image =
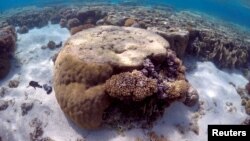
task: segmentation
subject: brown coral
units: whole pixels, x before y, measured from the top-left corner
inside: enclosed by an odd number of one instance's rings
[[[236,40],[235,42],[228,38],[213,31],[208,30],[204,30],[202,31],[198,31],[198,33],[194,36],[196,37],[191,37],[189,43],[188,52],[197,56],[205,60],[213,61],[216,65],[222,68],[238,68],[247,66],[249,56],[248,51],[248,47],[241,43]]]
[[[13,53],[15,49],[16,37],[16,35],[14,27],[10,26],[6,26],[8,27],[5,27],[1,29],[0,30],[0,52],[1,54],[5,54],[9,55]]]
[[[167,98],[171,100],[176,99],[178,99],[185,98],[185,97],[188,92],[188,90],[190,86],[187,81],[183,80],[176,80],[178,81],[171,82],[167,82],[164,84],[168,86],[167,92],[166,90],[167,96]]]
[[[69,19],[67,23],[67,24],[68,29],[72,29],[71,28],[79,26],[81,24],[79,20],[76,18],[71,18],[73,19]]]
[[[185,105],[190,106],[194,106],[197,102],[198,104],[199,96],[197,90],[192,87],[189,87],[188,94],[187,92],[186,98],[184,102]]]
[[[157,92],[157,81],[153,79],[149,78],[148,78],[141,73],[143,72],[137,71],[136,70],[132,72],[127,72],[116,75],[113,75],[105,84],[106,87],[105,88],[108,94],[112,97],[117,98],[121,100],[128,100],[132,99],[134,101],[140,101],[146,98],[147,97],[152,95]]]
[[[55,84],[54,87],[56,92],[56,96],[59,103],[63,111],[74,121],[80,126],[86,128],[91,129],[99,127],[102,121],[102,115],[103,111],[107,108],[109,104],[109,100],[108,96],[104,92],[104,87],[99,83],[103,83],[112,73],[112,68],[108,65],[103,64],[87,63],[83,61],[78,60],[74,57],[69,55],[65,55],[59,54],[56,63],[56,71],[54,79]]]
[[[132,121],[143,121],[150,124],[163,114],[165,108],[173,101],[181,98],[188,90],[184,74],[185,70],[181,62],[170,48],[168,42],[158,35],[142,29],[127,27],[105,26],[98,26],[98,27],[86,29],[74,35],[66,42],[64,47],[59,53],[55,63],[54,80],[54,87],[57,100],[65,114],[77,124],[82,127],[89,129],[97,128],[104,124],[112,125],[121,123],[125,124]],[[158,95],[160,88],[168,93],[170,97],[160,98]],[[172,83],[162,87],[163,82]]]
[[[248,100],[247,102],[246,100],[245,110],[248,115],[250,115],[250,100]]]
[[[11,66],[10,63],[10,57],[13,53],[15,49],[16,39],[16,35],[14,27],[8,26],[1,29],[0,30],[0,79],[4,77],[8,74],[9,71]]]
[[[131,26],[136,23],[136,20],[132,19],[133,18],[129,18],[125,20],[124,25],[124,26],[128,27]]]
[[[70,32],[72,36],[73,35],[76,34],[76,33],[81,31],[85,29],[92,28],[95,26],[92,24],[85,24],[83,25],[82,25],[70,28]]]

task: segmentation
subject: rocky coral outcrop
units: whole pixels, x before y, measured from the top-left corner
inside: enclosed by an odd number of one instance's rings
[[[124,21],[124,26],[129,27],[137,23],[135,19],[129,18]]]
[[[8,18],[7,21],[10,24],[14,26],[18,26],[21,27],[25,26],[30,29],[31,28],[38,27],[42,27],[48,24],[48,22],[50,19],[58,9],[54,7],[52,8],[44,8],[39,10],[35,9],[28,10],[17,13]]]
[[[77,14],[79,10],[79,8],[75,7],[67,7],[60,9],[58,15],[56,15],[62,18],[67,20],[75,18],[77,18]]]
[[[69,19],[67,23],[67,27],[70,29],[73,27],[79,26],[80,25],[80,21],[76,18],[71,18],[73,19]]]
[[[78,32],[82,31],[82,30],[95,27],[95,25],[91,24],[82,24],[84,25],[75,26],[77,27],[72,27],[70,30],[71,35],[73,35],[77,33]]]
[[[241,105],[245,107],[245,110],[246,114],[250,115],[250,100],[249,89],[249,85],[250,87],[249,83],[247,84],[246,84],[245,88],[236,87],[236,90],[239,95],[241,98]]]
[[[237,41],[234,41],[215,32],[210,30],[200,30],[202,31],[198,31],[196,34],[192,34],[194,35],[189,42],[189,46],[188,49],[189,53],[194,54],[198,56],[204,60],[212,61],[218,66],[221,68],[235,68],[246,67],[247,65],[249,56],[248,51],[248,47],[242,44],[236,40]]]
[[[64,19],[66,22],[66,24],[68,20],[71,19],[76,18],[77,16],[77,12],[80,10],[76,7],[62,7],[56,10],[59,10],[57,11],[51,16],[50,20],[52,24],[59,24],[62,19]]]
[[[15,49],[16,43],[16,35],[15,30],[12,26],[8,26],[1,29],[0,30],[0,79],[4,77],[8,74],[9,71],[11,66],[10,61],[12,55]]]
[[[190,85],[188,92],[186,96],[186,98],[184,102],[185,105],[189,106],[193,106],[198,102],[199,98],[198,91],[194,88],[191,86]]]
[[[65,27],[67,27],[67,20],[62,18],[62,20],[61,18],[59,23],[62,28]]]
[[[164,113],[164,108],[173,101],[185,98],[190,86],[185,79],[185,69],[180,61],[176,56],[174,52],[170,49],[169,44],[166,40],[158,35],[143,29],[127,27],[105,26],[98,26],[98,27],[87,29],[77,33],[70,38],[65,44],[64,48],[59,53],[55,63],[54,80],[54,87],[57,100],[65,114],[71,118],[76,123],[83,128],[94,129],[100,127],[103,123],[108,124],[112,124],[116,122],[116,117],[119,115],[117,122],[121,122],[125,117],[135,120],[147,118],[153,120],[157,119],[160,113]],[[145,112],[145,106],[147,107]]]
[[[9,17],[5,21],[0,23],[0,28],[9,25],[20,26],[24,33],[28,31],[24,27],[30,28],[43,26],[47,24],[49,20],[54,24],[60,23],[61,27],[70,27],[72,35],[84,29],[83,25],[106,25],[129,26],[147,29],[154,28],[158,29],[158,33],[169,41],[171,47],[176,53],[178,57],[182,58],[187,50],[189,54],[197,56],[202,60],[207,60],[215,62],[218,67],[225,68],[237,68],[246,67],[247,62],[250,58],[250,50],[249,48],[250,44],[247,31],[238,30],[238,28],[213,20],[204,20],[204,17],[200,17],[186,11],[174,13],[169,7],[157,7],[150,9],[141,7],[135,10],[134,7],[128,6],[125,7],[119,6],[101,5],[103,6],[95,6],[91,7],[87,6],[58,6],[46,8],[24,10]],[[19,33],[23,33],[21,29]],[[206,18],[212,18],[207,16],[206,16]],[[177,30],[171,30],[173,29],[179,29]],[[186,46],[188,41],[188,47]]]
[[[185,97],[187,93],[187,91],[189,88],[190,87],[187,81],[183,80],[176,80],[178,81],[170,82],[166,82],[165,86],[166,85],[170,87],[166,90],[167,95],[168,93],[167,98],[170,99],[176,99]]]
[[[23,27],[19,27],[17,30],[18,33],[23,34],[28,33],[29,30],[27,26],[21,26]]]
[[[183,58],[186,52],[186,49],[188,45],[189,41],[189,31],[185,30],[178,29],[167,31],[163,31],[157,30],[150,28],[152,29],[147,29],[157,33],[158,34],[165,38],[170,44],[171,49],[175,51],[178,57]]]
[[[94,10],[82,9],[80,10],[79,10],[77,14],[77,18],[84,24],[88,23],[91,24],[96,24],[96,22],[100,19],[104,18],[107,14],[107,13],[100,10]]]

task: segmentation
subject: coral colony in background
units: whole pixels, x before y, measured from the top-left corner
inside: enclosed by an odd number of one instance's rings
[[[186,11],[175,12],[168,7],[156,7],[152,8],[114,5],[90,6],[76,5],[74,6],[58,6],[36,9],[23,9],[7,13],[0,21],[0,114],[0,119],[3,123],[0,127],[0,141],[11,140],[51,141],[86,140],[171,140],[206,140],[206,125],[212,123],[249,124],[250,106],[250,85],[249,80],[250,76],[249,65],[250,39],[246,39],[250,32],[244,31],[218,20],[213,20],[207,15],[200,16]],[[114,134],[115,130],[119,130],[118,134]],[[88,129],[101,129],[93,131]],[[134,135],[130,131],[138,134]]]

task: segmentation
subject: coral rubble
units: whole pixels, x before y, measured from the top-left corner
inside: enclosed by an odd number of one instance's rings
[[[157,29],[153,28],[149,28],[148,30],[152,31],[160,35],[166,39],[170,44],[171,49],[175,51],[178,57],[183,58],[186,52],[186,49],[188,45],[189,41],[189,31],[185,30],[177,29],[170,31],[161,31]]]

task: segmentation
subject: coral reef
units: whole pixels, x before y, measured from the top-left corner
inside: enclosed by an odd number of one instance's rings
[[[245,111],[249,116],[250,114],[250,96],[248,92],[249,92],[248,89],[249,83],[248,83],[245,88],[236,88],[237,93],[240,95],[241,99],[241,105],[245,107]]]
[[[196,104],[198,100],[198,96],[194,97],[194,90],[182,76],[184,73],[182,70],[181,73],[178,69],[182,68],[179,60],[178,66],[174,73],[168,77],[166,73],[162,73],[163,70],[167,70],[166,66],[170,56],[173,57],[173,52],[170,50],[169,52],[171,55],[161,62],[153,62],[149,59],[145,59],[143,63],[143,67],[140,71],[140,73],[137,71],[131,71],[134,72],[138,72],[135,74],[143,74],[145,78],[153,80],[158,83],[154,84],[153,91],[151,91],[151,95],[145,94],[137,101],[132,98],[125,97],[124,100],[124,95],[131,95],[130,91],[123,90],[126,85],[122,79],[118,81],[120,83],[113,82],[113,76],[116,80],[122,77],[120,76],[126,76],[125,79],[131,81],[136,77],[131,74],[127,72],[112,76],[106,83],[108,86],[106,91],[114,98],[112,90],[116,90],[114,102],[112,104],[104,113],[104,123],[105,125],[117,128],[117,126],[122,126],[129,129],[138,126],[144,128],[150,128],[152,124],[157,118],[161,117],[164,112],[165,108],[174,101],[178,100],[188,103],[190,100],[190,104],[185,104],[188,106],[192,106]],[[141,91],[140,85],[137,85],[137,89]],[[124,92],[125,91],[127,92],[123,95],[119,95]],[[169,66],[168,68],[172,68],[174,66]],[[113,85],[110,84],[110,80],[112,82]],[[148,89],[148,86],[143,88]],[[133,124],[135,121],[137,125]],[[179,74],[182,77],[178,77]],[[156,86],[156,91],[154,90]]]
[[[82,30],[95,27],[95,25],[91,24],[83,24],[85,25],[75,26],[77,27],[72,27],[70,30],[71,35],[73,35],[77,33],[78,32],[82,31]]]
[[[82,22],[80,23],[86,24],[84,23],[96,24],[97,21],[102,18],[106,16],[107,14],[108,13],[98,10],[90,10],[83,9],[79,10],[77,14],[77,18]]]
[[[250,43],[246,33],[241,31],[236,28],[229,25],[225,26],[223,22],[218,27],[214,26],[217,23],[212,20],[205,20],[201,17],[199,17],[187,11],[184,11],[176,13],[170,8],[164,7],[156,7],[156,9],[149,9],[141,7],[135,10],[132,5],[124,7],[120,6],[112,6],[107,5],[103,6],[95,6],[91,7],[87,6],[59,6],[25,10],[14,14],[9,17],[4,21],[0,23],[0,28],[9,25],[19,26],[18,32],[22,33],[26,33],[28,29],[35,27],[41,27],[46,25],[50,20],[52,24],[59,24],[63,27],[68,27],[72,35],[84,29],[98,25],[107,25],[128,26],[132,27],[143,28],[157,33],[169,41],[171,49],[175,51],[178,57],[182,58],[187,53],[198,57],[202,60],[207,60],[215,62],[218,67],[225,68],[241,68],[247,66],[247,62],[250,58],[249,51],[250,53]]]
[[[73,19],[69,19],[67,23],[67,27],[70,29],[73,27],[79,26],[80,25],[80,21],[76,18],[71,18]]]
[[[1,29],[0,30],[0,79],[5,77],[8,73],[10,69],[11,66],[10,61],[12,55],[15,49],[16,43],[16,35],[15,30],[12,26],[8,26]]]
[[[60,24],[62,28],[63,27],[66,27],[71,31],[72,35],[84,29],[90,28],[95,26],[97,21],[103,18],[107,15],[107,13],[99,10],[89,10],[85,8],[81,9],[80,9],[76,7],[50,7],[46,8],[43,8],[38,10],[34,9],[23,11],[12,15],[8,18],[7,18],[6,22],[7,26],[9,24],[15,26],[19,26],[17,32],[23,34],[23,33],[27,33],[29,29],[36,27],[42,27],[48,24],[49,20],[53,24]]]
[[[243,45],[239,42],[228,39],[222,35],[219,34],[215,32],[208,30],[202,30],[204,31],[199,31],[196,35],[196,37],[192,37],[192,39],[189,43],[188,52],[197,56],[198,56],[204,60],[213,61],[218,66],[222,68],[233,68],[246,67],[248,62],[249,55],[248,54],[248,47],[247,47]]]
[[[157,135],[157,133],[153,131],[147,133],[147,137],[148,137],[150,141],[169,141],[162,135]]]
[[[75,57],[70,55],[63,55],[64,49],[58,56],[55,65],[56,69],[54,79],[54,87],[56,94],[57,99],[61,107],[66,114],[68,116],[80,126],[86,128],[91,129],[99,127],[102,121],[102,114],[104,110],[109,104],[109,100],[108,96],[104,92],[104,87],[100,83],[104,81],[112,72],[112,68],[109,66],[96,63],[90,63],[82,61]]]
[[[147,97],[152,95],[157,92],[157,81],[153,79],[147,78],[142,72],[134,70],[135,71],[122,73],[117,75],[113,75],[105,84],[105,88],[107,93],[112,97],[117,98],[120,100],[124,101],[128,100],[129,101],[133,100],[134,101],[140,101],[146,98]]]
[[[245,110],[248,115],[250,115],[250,100],[247,100],[245,104]]]
[[[166,82],[165,85],[169,87],[168,88],[165,93],[169,94],[167,95],[167,99],[176,99],[185,97],[189,88],[189,85],[187,81],[183,80],[176,80],[178,81],[170,82]]]
[[[133,25],[137,22],[133,19],[129,18],[125,20],[124,25],[124,26],[128,27]]]
[[[71,118],[76,123],[80,126],[89,129],[94,129],[104,125],[112,126],[116,123],[122,123],[126,124],[130,121],[147,121],[143,124],[150,124],[160,116],[164,112],[164,108],[168,106],[173,101],[185,98],[190,86],[185,79],[185,68],[175,54],[170,48],[168,43],[165,39],[154,33],[139,28],[108,26],[98,26],[98,27],[86,29],[74,35],[66,42],[64,47],[60,52],[55,62],[54,81],[54,87],[57,100],[65,114]]]
[[[199,98],[199,96],[197,90],[195,89],[191,86],[190,85],[188,92],[186,96],[186,98],[184,102],[185,105],[189,106],[193,106],[198,102]]]
[[[32,9],[20,12],[13,15],[7,19],[7,22],[12,25],[21,27],[25,26],[30,29],[31,28],[38,27],[42,27],[48,24],[48,22],[50,19],[58,9],[54,7],[52,8],[44,8],[39,10],[35,9]]]
[[[242,123],[242,125],[250,125],[250,118],[249,117],[245,119]]]
[[[246,67],[247,62],[250,58],[249,51],[250,53],[250,43],[249,34],[245,31],[240,30],[233,26],[223,23],[218,24],[218,21],[211,20],[204,20],[204,15],[201,17],[186,11],[176,13],[169,9],[164,7],[153,9],[138,8],[137,10],[134,10],[133,7],[125,7],[119,6],[115,8],[112,6],[107,6],[102,10],[108,13],[106,17],[102,19],[98,22],[98,25],[111,25],[124,26],[125,20],[131,21],[135,19],[137,24],[134,24],[133,26],[146,29],[157,33],[162,36],[169,41],[171,47],[176,53],[178,57],[182,58],[186,53],[190,54],[194,56],[199,56],[198,58],[202,60],[208,60],[214,62],[218,66],[224,68],[239,68]],[[212,18],[207,16],[206,18]]]
[[[23,34],[28,33],[29,30],[27,26],[23,26],[17,29],[17,31],[18,33]]]
[[[62,18],[62,20],[61,18],[59,23],[61,27],[67,27],[67,20]]]
[[[152,28],[148,29],[149,30],[155,32],[165,38],[170,44],[171,49],[176,52],[177,56],[181,58],[183,58],[186,52],[186,49],[188,45],[189,41],[189,31],[185,30],[177,29],[166,32],[167,31],[162,31]]]

